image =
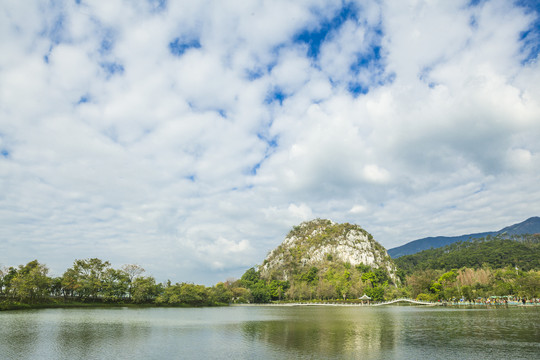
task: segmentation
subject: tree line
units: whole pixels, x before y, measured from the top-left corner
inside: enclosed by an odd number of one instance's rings
[[[418,270],[407,276],[406,281],[406,289],[412,298],[416,298],[420,300],[437,301],[442,300],[451,301],[460,300],[473,301],[480,298],[501,297],[513,297],[523,299],[540,299],[540,271],[531,270],[525,271],[510,267],[495,269],[486,266],[479,268],[467,268],[455,269],[448,271],[432,269]]]
[[[319,267],[315,266],[295,268],[287,280],[283,280],[275,274],[265,277],[255,267],[247,270],[240,279],[239,285],[249,290],[255,302],[265,302],[285,300],[290,301],[321,300],[338,300],[357,299],[365,293],[375,301],[381,301],[385,299],[385,294],[393,291],[397,294],[399,290],[397,284],[393,283],[387,271],[381,268],[374,268],[361,264],[353,266],[349,263],[334,260],[329,256]]]
[[[311,267],[307,272],[287,281],[263,278],[256,268],[252,268],[245,272],[238,283],[249,291],[252,301],[260,303],[283,300],[288,301],[330,300],[335,301],[356,301],[362,294],[366,294],[374,301],[390,300],[404,297],[430,301],[457,301],[462,300],[471,301],[475,299],[506,296],[524,299],[540,299],[540,271],[536,270],[525,271],[514,267],[492,268],[486,265],[479,268],[464,267],[450,270],[428,269],[416,270],[408,274],[398,270],[403,279],[398,283],[392,283],[382,269],[374,269],[362,265],[338,272],[322,274],[316,267]],[[348,267],[342,264],[345,269]]]
[[[46,265],[40,263],[36,260],[31,261],[25,265],[0,269],[0,308],[8,308],[13,305],[24,304],[98,303],[145,304],[183,306],[207,306],[228,304],[235,295],[234,290],[229,284],[221,283],[211,287],[189,283],[157,283],[153,276],[144,276],[145,271],[141,266],[132,264],[125,265],[118,269],[112,268],[110,262],[95,258],[75,260],[72,267],[66,270],[61,277],[48,277],[49,270]],[[243,289],[236,292],[244,293]]]

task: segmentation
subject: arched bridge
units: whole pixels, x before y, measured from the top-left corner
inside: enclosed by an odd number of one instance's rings
[[[399,298],[401,299],[397,299],[381,303],[373,304],[371,305],[374,306],[388,305],[400,302],[406,302],[421,305],[431,305],[429,306],[441,305],[440,303],[434,302],[420,301],[412,299],[404,298]]]

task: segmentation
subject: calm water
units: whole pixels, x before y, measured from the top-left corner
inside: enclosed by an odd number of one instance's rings
[[[188,309],[169,308],[131,309],[124,308],[108,309],[54,309],[0,312],[0,359],[323,359],[540,359],[540,308],[467,309],[407,306],[371,307],[250,307],[237,307]]]

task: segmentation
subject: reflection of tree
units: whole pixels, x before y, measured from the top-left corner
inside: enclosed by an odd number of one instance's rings
[[[291,307],[277,310],[284,316],[281,320],[253,322],[248,322],[243,325],[243,335],[247,341],[257,341],[290,354],[291,351],[319,358],[359,358],[380,355],[381,350],[392,350],[401,330],[394,318],[395,314],[386,310],[379,311],[371,308]]]
[[[3,318],[0,333],[0,349],[2,349],[2,357],[10,358],[14,359],[19,358],[28,353],[28,349],[33,349],[39,334],[39,332],[33,321],[24,312],[12,317]]]
[[[131,351],[151,335],[149,327],[135,321],[126,321],[121,317],[116,318],[114,314],[115,310],[109,310],[101,309],[99,310],[83,310],[74,312],[72,316],[68,316],[61,324],[56,339],[56,344],[58,344],[58,352],[63,355],[61,358],[82,359],[115,358],[114,354],[106,353],[112,349],[120,347],[125,344]],[[111,315],[103,317],[99,316],[107,311],[111,311]]]

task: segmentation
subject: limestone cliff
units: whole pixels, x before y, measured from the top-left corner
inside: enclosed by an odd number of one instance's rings
[[[295,273],[302,272],[301,268],[314,266],[323,267],[332,262],[338,262],[348,263],[352,266],[363,265],[376,269],[380,268],[386,270],[391,280],[397,283],[396,266],[388,255],[386,249],[373,239],[372,235],[359,226],[347,223],[339,224],[323,219],[311,220],[293,228],[282,243],[277,248],[270,252],[259,269],[264,278],[276,278],[287,280]]]

